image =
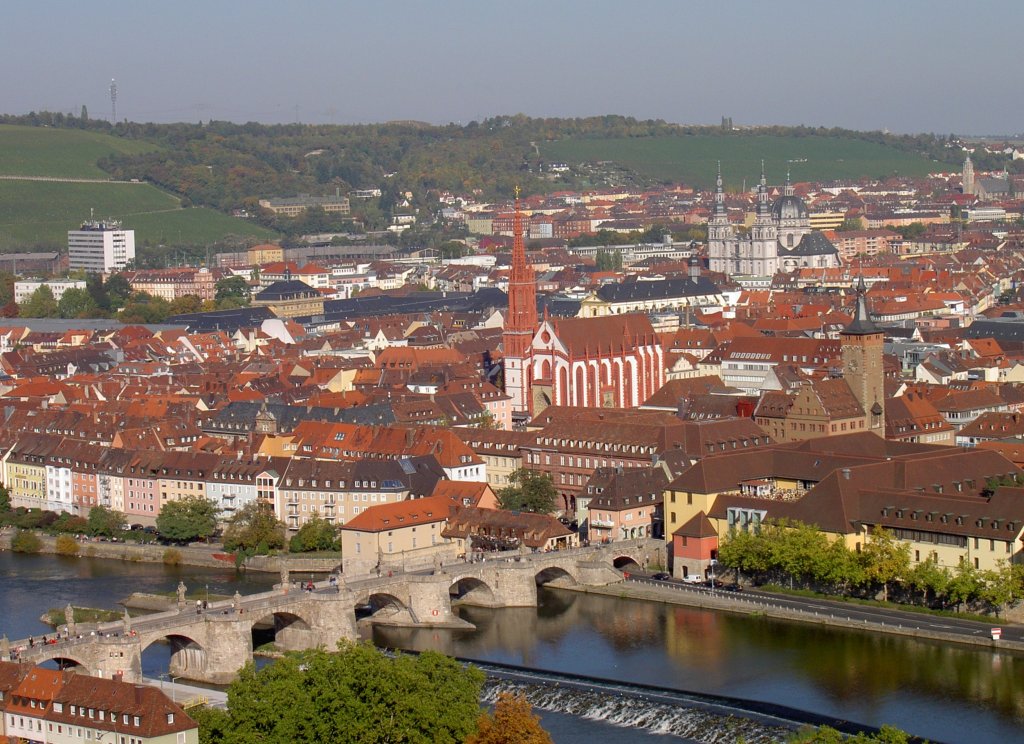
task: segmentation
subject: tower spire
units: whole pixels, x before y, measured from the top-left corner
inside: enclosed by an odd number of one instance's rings
[[[511,395],[513,411],[528,415],[530,408],[528,370],[532,341],[538,325],[536,300],[536,289],[534,273],[526,258],[523,231],[523,217],[521,209],[519,186],[515,187],[513,226],[513,245],[508,296],[508,310],[503,333],[503,352],[505,360],[505,382],[506,392]]]

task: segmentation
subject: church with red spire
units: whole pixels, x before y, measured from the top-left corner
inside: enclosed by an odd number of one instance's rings
[[[509,306],[503,333],[503,348],[505,391],[511,398],[513,420],[522,423],[536,416],[549,405],[588,407],[637,407],[665,383],[665,370],[662,346],[647,316],[638,313],[586,318],[548,318],[538,321],[535,275],[527,260],[523,237],[523,217],[517,189],[513,227],[514,238],[509,288]]]

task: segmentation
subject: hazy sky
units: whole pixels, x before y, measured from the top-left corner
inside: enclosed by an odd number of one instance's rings
[[[971,3],[931,0],[804,1],[556,0],[494,3],[487,0],[245,0],[4,0],[0,45],[0,110],[10,114],[44,109],[78,113],[84,103],[93,118],[110,117],[109,83],[117,78],[117,117],[140,121],[209,120],[356,123],[403,119],[462,123],[495,115],[582,116],[612,113],[684,123],[718,123],[724,114],[738,124],[808,124],[901,132],[1012,133],[1024,130],[1022,0],[993,0]]]

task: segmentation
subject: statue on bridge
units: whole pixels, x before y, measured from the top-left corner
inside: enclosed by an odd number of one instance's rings
[[[233,596],[232,600],[232,604],[233,608],[236,612],[239,610],[240,604],[242,597],[237,589]]]
[[[179,581],[177,588],[177,605],[180,611],[185,608],[185,599],[187,588],[183,581]]]
[[[69,602],[64,609],[65,621],[69,635],[76,630],[74,615],[74,608]]]
[[[123,616],[124,630],[126,635],[131,635],[131,619],[127,607],[125,607]]]
[[[290,578],[288,566],[282,561],[280,572],[280,581],[282,592],[287,593],[289,589]]]

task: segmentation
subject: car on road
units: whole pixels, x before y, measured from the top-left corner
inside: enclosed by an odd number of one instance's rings
[[[735,583],[725,585],[724,589],[725,591],[734,592],[741,592],[743,589],[742,585]]]
[[[703,583],[704,585],[710,588],[714,588],[718,589],[724,587],[723,582],[717,579],[709,579]]]
[[[667,581],[671,579],[671,575],[667,572],[658,572],[651,575],[651,579],[658,581]]]
[[[684,576],[682,580],[686,583],[699,584],[703,583],[702,577],[698,574],[689,574],[691,575]]]

